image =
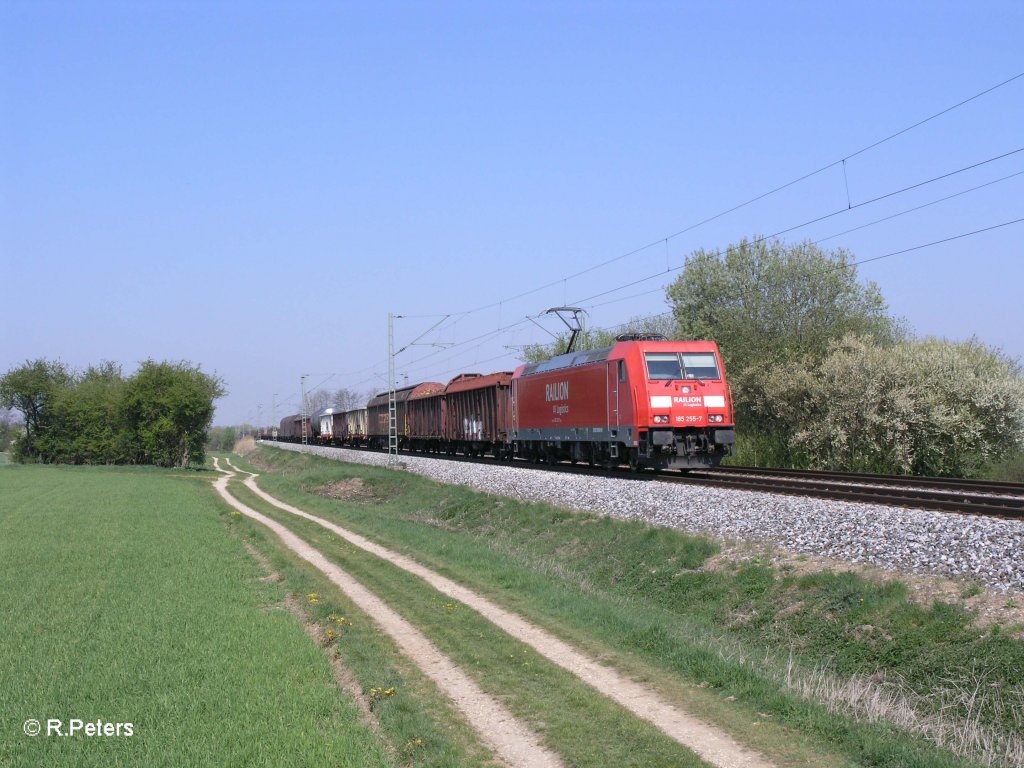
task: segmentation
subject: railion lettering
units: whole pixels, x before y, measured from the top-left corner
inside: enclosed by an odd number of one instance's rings
[[[545,397],[547,402],[561,401],[569,399],[569,381],[564,381],[545,385]]]

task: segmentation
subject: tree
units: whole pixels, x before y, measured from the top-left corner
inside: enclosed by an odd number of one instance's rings
[[[43,359],[37,359],[11,369],[0,380],[0,408],[13,408],[21,412],[25,426],[25,434],[14,444],[14,453],[21,460],[35,460],[39,458],[38,440],[55,420],[51,403],[60,390],[72,383],[73,377],[64,364],[58,361],[51,362]]]
[[[808,242],[789,247],[779,240],[745,239],[723,252],[698,250],[691,255],[679,277],[668,287],[667,298],[673,309],[679,338],[705,339],[717,341],[730,375],[736,378],[756,364],[825,356],[831,343],[850,333],[888,343],[900,338],[902,332],[887,312],[887,306],[876,284],[859,282],[849,253],[843,249],[828,251]]]
[[[368,397],[366,394],[357,392],[347,388],[340,388],[333,393],[332,400],[333,407],[342,411],[349,411],[364,407],[372,395]]]
[[[203,449],[214,411],[214,400],[226,394],[223,383],[218,377],[207,375],[197,367],[184,362],[176,363],[158,363],[148,359],[128,382],[125,395],[125,412],[127,420],[136,436],[139,462],[168,467],[186,467],[192,462],[202,463],[204,456]]]
[[[312,417],[321,411],[332,406],[333,400],[333,394],[322,388],[306,394],[307,410],[307,415]]]

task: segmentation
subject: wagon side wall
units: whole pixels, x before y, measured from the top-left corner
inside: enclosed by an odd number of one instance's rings
[[[507,441],[510,400],[510,390],[507,384],[497,383],[489,386],[446,393],[447,409],[445,421],[445,439],[457,442],[474,442],[503,443]]]
[[[407,404],[408,433],[411,439],[425,439],[436,440],[442,438],[443,424],[444,397],[442,392],[432,396],[414,399],[410,399]]]

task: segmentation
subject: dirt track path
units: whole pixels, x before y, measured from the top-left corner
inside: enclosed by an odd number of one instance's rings
[[[214,458],[215,469],[223,475],[213,483],[219,495],[236,510],[272,530],[290,550],[325,574],[350,599],[385,631],[399,647],[451,700],[488,746],[509,766],[528,768],[559,768],[562,764],[560,758],[542,744],[537,736],[511,714],[504,706],[481,690],[473,680],[430,642],[423,634],[321,553],[284,526],[241,503],[228,492],[227,483],[235,474],[221,468],[219,460]]]
[[[274,498],[259,488],[256,482],[258,475],[240,470],[228,461],[229,465],[239,473],[249,475],[244,484],[262,499],[282,510],[319,524],[354,545],[387,561],[400,568],[421,578],[442,593],[471,607],[505,632],[533,648],[547,659],[569,671],[601,693],[658,728],[671,738],[692,750],[709,763],[726,768],[769,768],[773,765],[761,755],[743,746],[722,730],[680,709],[638,683],[586,656],[565,642],[467,588],[423,566],[407,557],[389,550],[351,531]]]

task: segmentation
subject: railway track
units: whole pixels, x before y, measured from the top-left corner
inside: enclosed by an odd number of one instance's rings
[[[810,497],[1012,519],[1024,520],[1024,484],[1003,482],[924,477],[732,466],[692,470],[686,473],[664,471],[631,473],[624,468],[610,469],[563,463],[539,465],[545,470],[605,477],[628,478],[636,480],[712,486],[787,495]],[[403,451],[400,455],[443,458],[448,460],[485,463],[504,463],[494,459]],[[518,466],[535,466],[524,461],[515,461]],[[349,450],[374,450],[363,448],[355,449],[345,446]]]
[[[549,469],[618,477],[630,477],[682,484],[703,485],[771,493],[819,498],[1024,520],[1024,484],[908,476],[869,475],[860,473],[826,472],[746,467],[722,467],[704,470],[692,470],[688,473],[662,472],[631,474],[625,471],[572,466],[564,464]]]
[[[673,482],[683,482],[766,492],[859,502],[1024,520],[1024,484],[910,476],[892,476],[851,473],[743,467],[721,467],[711,470],[697,470],[677,478],[659,477]]]

